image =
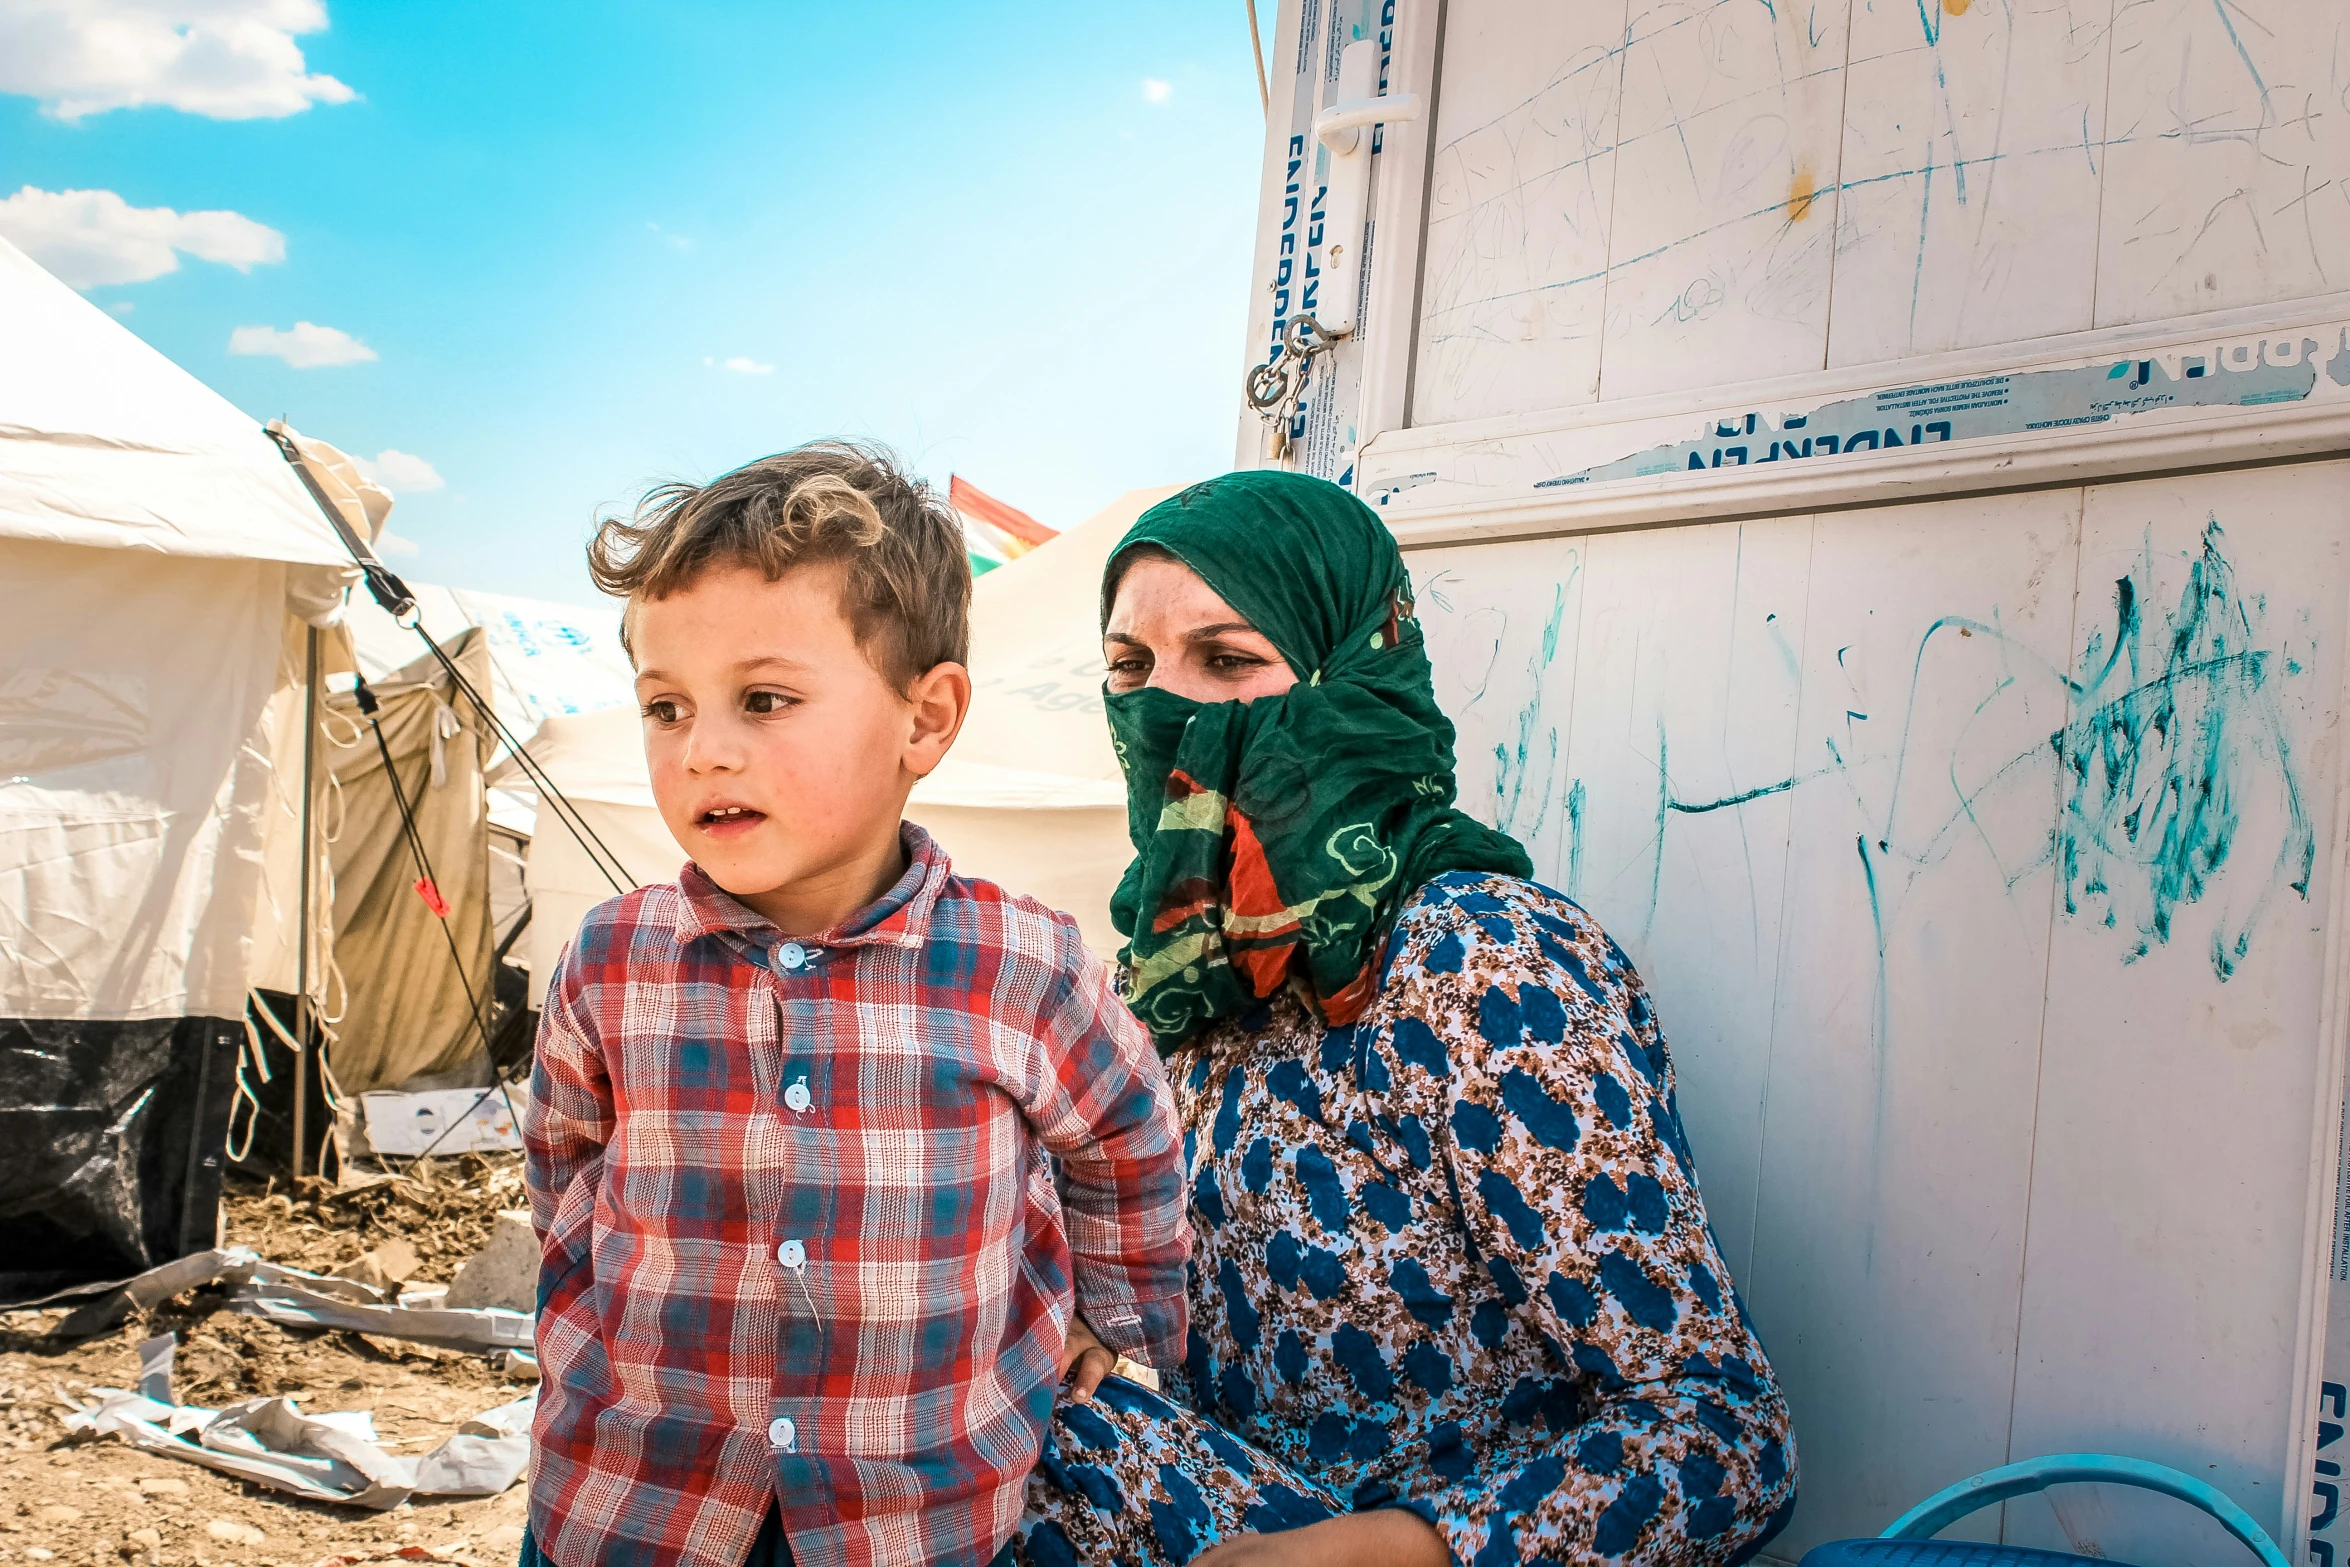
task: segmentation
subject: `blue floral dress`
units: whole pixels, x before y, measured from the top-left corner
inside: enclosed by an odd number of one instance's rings
[[[1213,1030],[1169,1059],[1184,1122],[1195,1231],[1189,1353],[1161,1396],[1111,1378],[1090,1406],[1061,1401],[1032,1478],[1016,1548],[1029,1567],[1181,1564],[1225,1536],[1298,1527],[1348,1510],[1405,1506],[1437,1527],[1459,1564],[1726,1564],[1746,1561],[1786,1523],[1797,1485],[1789,1412],[1712,1239],[1681,1126],[1667,1051],[1639,978],[1594,920],[1553,891],[1514,878],[1458,873],[1430,882],[1398,917],[1380,995],[1356,1026],[1326,1030],[1292,997]]]

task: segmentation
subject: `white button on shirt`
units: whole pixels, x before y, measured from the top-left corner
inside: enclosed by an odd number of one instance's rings
[[[768,1434],[771,1445],[783,1451],[792,1451],[796,1442],[796,1427],[793,1421],[787,1417],[779,1417],[770,1422]]]
[[[797,942],[787,942],[775,950],[775,958],[782,968],[791,971],[797,971],[805,967],[809,959],[808,950]]]
[[[805,1252],[803,1243],[797,1239],[785,1241],[779,1244],[776,1250],[777,1259],[782,1266],[792,1269],[798,1269],[805,1264]]]
[[[804,1077],[796,1080],[787,1087],[784,1096],[785,1106],[795,1113],[807,1113],[812,1103],[812,1098]]]

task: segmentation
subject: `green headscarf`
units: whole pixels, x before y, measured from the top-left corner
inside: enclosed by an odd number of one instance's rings
[[[1106,696],[1109,722],[1128,786],[1130,836],[1137,852],[1112,900],[1134,1009],[1166,1049],[1213,1020],[1243,1013],[1296,978],[1327,1023],[1350,1024],[1373,998],[1379,945],[1402,902],[1434,876],[1457,869],[1531,876],[1529,858],[1515,841],[1454,809],[1454,728],[1438,707],[1401,552],[1375,513],[1339,486],[1291,471],[1235,472],[1191,487],[1144,513],[1113,552],[1105,575],[1104,622],[1121,558],[1136,545],[1157,545],[1184,563],[1269,639],[1297,674],[1298,684],[1278,696],[1208,705],[1153,688]]]

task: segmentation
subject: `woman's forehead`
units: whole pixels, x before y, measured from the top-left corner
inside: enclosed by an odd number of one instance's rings
[[[1173,556],[1155,551],[1128,562],[1118,579],[1106,630],[1111,633],[1145,631],[1184,633],[1210,624],[1254,631],[1252,624],[1198,574]]]

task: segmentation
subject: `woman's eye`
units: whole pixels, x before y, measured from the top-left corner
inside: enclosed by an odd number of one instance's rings
[[[1250,655],[1231,653],[1222,653],[1211,656],[1208,662],[1211,668],[1224,673],[1242,673],[1263,665],[1265,661]]]
[[[746,711],[757,716],[770,716],[783,711],[793,704],[790,699],[778,692],[766,691],[754,691],[745,695],[744,704]]]

